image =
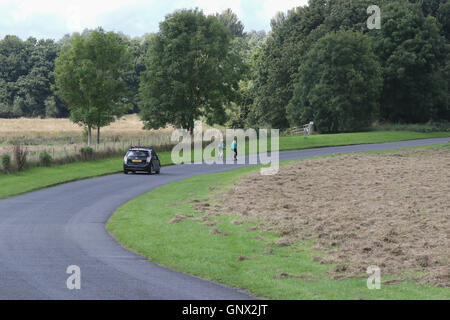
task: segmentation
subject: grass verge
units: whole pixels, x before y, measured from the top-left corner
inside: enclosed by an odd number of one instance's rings
[[[34,168],[18,173],[4,175],[0,175],[0,199],[9,197],[37,190],[44,188],[69,182],[121,172],[123,169],[122,165],[123,161],[123,157],[86,162],[81,162],[55,166],[51,167],[42,167]],[[162,165],[170,165],[171,163],[169,152],[159,154]]]
[[[192,219],[185,219],[177,223],[167,223],[177,214],[200,216],[192,207],[192,199],[209,199],[209,204],[215,193],[226,190],[243,175],[260,167],[247,167],[242,169],[196,177],[172,183],[157,189],[126,204],[117,210],[107,225],[107,229],[126,247],[164,266],[234,287],[247,289],[252,295],[273,299],[450,299],[450,289],[418,285],[408,282],[382,286],[381,290],[367,290],[366,279],[355,279],[333,280],[325,273],[334,266],[313,262],[313,257],[319,255],[313,248],[313,243],[299,243],[285,248],[274,244],[279,238],[279,234],[249,230],[253,224],[235,225],[230,222],[236,218],[232,214],[214,217],[216,229],[229,235],[210,233],[211,228]],[[438,147],[448,149],[449,143]],[[387,276],[381,280],[390,280]]]
[[[9,197],[52,186],[68,182],[120,172],[122,168],[123,157],[119,157],[88,162],[76,163],[54,166],[47,168],[40,167],[27,170],[23,172],[5,175],[0,173],[0,199]],[[323,147],[362,144],[379,143],[432,138],[449,137],[450,133],[442,132],[425,133],[413,132],[389,131],[387,132],[372,132],[354,133],[315,135],[306,138],[296,136],[280,137],[280,151]],[[169,152],[161,152],[160,154],[162,165],[168,165],[172,164]]]

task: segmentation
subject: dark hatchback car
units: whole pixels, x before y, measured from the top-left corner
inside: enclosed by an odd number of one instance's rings
[[[159,157],[153,149],[148,147],[133,147],[129,149],[124,158],[124,167],[123,171],[126,175],[129,172],[148,172],[146,173],[151,174],[155,173],[159,175],[161,166]]]

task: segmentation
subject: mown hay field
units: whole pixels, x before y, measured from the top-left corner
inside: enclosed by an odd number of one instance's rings
[[[77,154],[86,144],[86,136],[84,128],[66,119],[17,118],[19,119],[0,119],[0,154],[11,154],[13,144],[19,144],[25,147],[28,153],[28,157],[29,161],[38,161],[39,155],[42,151],[46,151],[50,153],[55,160],[66,158],[73,154]],[[93,147],[95,151],[102,152],[120,152],[132,145],[147,145],[158,146],[170,144],[170,137],[173,129],[169,127],[158,130],[144,130],[142,122],[137,115],[126,115],[110,125],[101,129],[101,140],[100,144],[96,144],[96,131],[93,129]]]
[[[76,141],[82,138],[83,132],[83,128],[68,119],[60,119],[50,118],[46,119],[34,118],[20,118],[16,119],[0,119],[0,138],[3,143],[9,140],[20,139],[38,140],[54,140],[66,138],[72,138]],[[125,116],[108,126],[101,129],[101,136],[107,140],[121,138],[136,138],[147,135],[150,133],[159,133],[164,134],[171,133],[171,128],[156,130],[144,130],[142,122],[136,114]]]
[[[215,205],[197,205],[196,209],[204,213],[205,220],[221,213],[234,212],[246,223],[250,221],[258,222],[260,230],[279,233],[282,237],[278,244],[288,246],[299,242],[312,241],[316,243],[315,251],[326,253],[324,257],[317,256],[314,260],[323,264],[335,264],[334,268],[329,272],[333,279],[364,277],[369,266],[374,265],[380,267],[384,275],[394,276],[397,282],[408,280],[422,284],[450,288],[450,151],[449,147],[406,150],[384,154],[354,154],[296,162],[280,169],[279,174],[272,176],[263,176],[256,172],[245,176],[227,192],[218,196]]]

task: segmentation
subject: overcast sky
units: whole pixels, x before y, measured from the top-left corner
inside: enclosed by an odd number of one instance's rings
[[[263,30],[270,31],[270,19],[279,11],[286,11],[294,7],[307,4],[307,0],[62,0],[58,1],[52,0],[0,0],[0,39],[9,34],[17,35],[24,40],[29,37],[59,39],[67,33],[80,32],[87,28],[94,28],[101,26],[108,31],[121,31],[130,36],[140,36],[149,32],[157,32],[159,23],[168,14],[177,9],[198,7],[208,14],[219,12],[230,7],[239,17],[246,27],[246,31],[257,30]]]

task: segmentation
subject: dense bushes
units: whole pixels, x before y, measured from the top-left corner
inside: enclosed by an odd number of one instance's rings
[[[22,146],[18,145],[13,147],[12,151],[14,156],[12,158],[10,155],[6,154],[1,157],[1,165],[3,173],[12,173],[22,171],[26,169],[42,166],[43,167],[49,167],[55,165],[61,165],[75,162],[86,161],[91,161],[108,158],[123,156],[126,151],[121,148],[106,148],[102,150],[95,151],[94,149],[87,147],[80,149],[79,153],[67,153],[66,156],[56,159],[54,159],[49,152],[45,150],[40,152],[38,160],[29,160],[28,153]],[[173,146],[160,146],[159,150],[164,151],[171,150]]]
[[[84,147],[80,149],[81,160],[84,161],[88,161],[93,159],[94,151],[91,147]]]
[[[51,164],[53,160],[51,155],[46,151],[42,151],[39,156],[41,165],[47,167],[49,167]]]
[[[26,149],[19,145],[14,145],[13,148],[14,159],[16,163],[17,169],[19,172],[24,170],[27,162],[27,153],[28,153]]]
[[[3,172],[5,173],[9,173],[11,169],[11,158],[8,154],[4,154],[6,155],[3,155],[1,159],[2,159],[2,164]]]

